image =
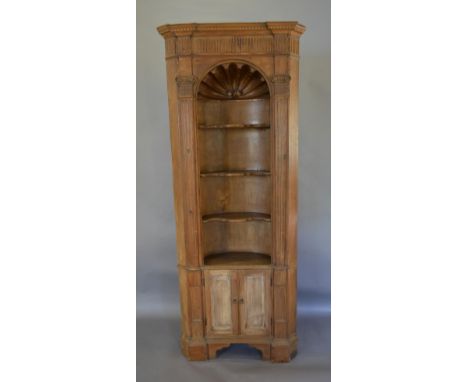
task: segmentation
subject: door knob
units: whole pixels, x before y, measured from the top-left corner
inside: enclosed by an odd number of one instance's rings
[[[232,303],[237,303],[237,299],[235,298],[233,298]]]
[[[239,301],[240,304],[243,304],[244,302],[243,298],[240,298]]]

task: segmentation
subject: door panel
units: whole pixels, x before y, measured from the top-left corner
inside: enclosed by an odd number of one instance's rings
[[[237,275],[235,271],[223,270],[206,270],[205,275],[206,291],[205,289],[207,324],[207,335],[228,334],[237,334],[238,330],[238,323],[237,318],[238,314],[237,303]]]
[[[245,335],[266,335],[270,333],[271,308],[270,291],[270,276],[271,274],[269,270],[247,270],[243,271],[239,271],[240,275],[239,305],[240,323],[240,334]]]

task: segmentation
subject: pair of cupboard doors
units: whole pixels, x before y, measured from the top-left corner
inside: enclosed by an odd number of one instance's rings
[[[240,270],[208,270],[204,269],[206,313],[206,329],[208,337],[225,336],[270,336],[271,320],[271,269],[254,270],[250,269]]]

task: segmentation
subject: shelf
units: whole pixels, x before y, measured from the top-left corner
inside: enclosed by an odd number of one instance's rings
[[[267,265],[271,265],[271,257],[267,254],[248,252],[228,252],[226,253],[222,253],[212,254],[205,256],[204,261],[205,266],[238,266]]]
[[[202,177],[232,177],[253,176],[270,176],[271,173],[269,171],[257,170],[236,170],[232,171],[226,171],[208,172],[204,172],[200,173],[201,178]]]
[[[262,221],[271,222],[271,216],[270,214],[250,212],[223,212],[225,213],[220,213],[205,215],[202,218],[203,222],[211,222],[215,221],[228,222],[235,222],[258,221]]]
[[[206,125],[200,124],[199,127],[201,129],[208,129],[206,130],[213,129],[269,129],[271,125],[267,124],[226,124]]]

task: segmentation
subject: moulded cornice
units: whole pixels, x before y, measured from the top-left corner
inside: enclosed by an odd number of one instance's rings
[[[273,21],[269,22],[251,22],[229,23],[195,23],[173,24],[160,25],[156,30],[165,38],[172,36],[194,35],[205,32],[216,32],[243,33],[247,32],[260,33],[294,33],[300,35],[305,32],[305,27],[296,21]]]

